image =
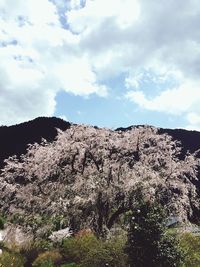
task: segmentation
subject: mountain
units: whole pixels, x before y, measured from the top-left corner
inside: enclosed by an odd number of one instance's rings
[[[141,199],[148,201],[158,201],[167,207],[169,213],[179,217],[183,220],[189,220],[200,224],[200,210],[199,173],[200,159],[194,154],[189,154],[200,148],[198,142],[200,133],[181,130],[169,130],[160,129],[150,126],[132,126],[128,128],[119,128],[114,131],[109,129],[80,125],[74,125],[55,118],[46,119],[42,118],[25,124],[23,129],[31,125],[37,125],[45,120],[54,134],[50,134],[50,130],[46,130],[46,136],[42,136],[42,132],[36,126],[31,128],[31,138],[25,140],[21,137],[14,140],[22,140],[24,151],[28,143],[35,142],[35,135],[36,131],[38,140],[42,137],[46,138],[47,142],[43,140],[41,144],[33,144],[29,146],[26,154],[20,157],[12,157],[7,160],[0,176],[0,210],[13,220],[28,227],[33,227],[38,234],[36,225],[38,225],[40,234],[42,225],[46,231],[50,231],[44,227],[52,225],[46,222],[46,217],[60,225],[69,227],[75,231],[88,227],[101,234],[110,229],[116,224],[123,225],[124,216],[130,209],[134,208]],[[58,134],[55,140],[56,133],[52,129],[61,122],[67,130],[63,132],[58,130]],[[28,138],[27,133],[20,131],[22,135]],[[177,142],[175,138],[183,142],[184,146]],[[13,132],[8,139],[15,137]]]
[[[9,127],[5,126],[0,126],[0,167],[1,169],[4,165],[3,161],[10,156],[15,155],[19,156],[22,154],[26,153],[27,145],[35,143],[35,142],[40,143],[43,137],[46,141],[51,141],[55,139],[57,132],[56,127],[62,130],[66,130],[70,127],[70,123],[58,118],[54,117],[50,118],[44,117],[40,117],[33,120],[16,125],[10,126]]]

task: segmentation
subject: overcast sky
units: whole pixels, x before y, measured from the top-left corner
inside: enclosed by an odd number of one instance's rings
[[[136,124],[149,124],[161,127],[195,129],[200,131],[200,0],[70,0],[0,0],[0,125],[9,125],[19,123],[40,116],[55,116],[64,118],[72,122],[89,124],[110,127],[126,126]]]

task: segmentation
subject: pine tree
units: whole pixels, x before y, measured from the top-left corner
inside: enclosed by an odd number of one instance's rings
[[[130,267],[161,267],[180,266],[182,258],[182,253],[179,247],[178,242],[175,236],[167,234],[166,217],[166,213],[162,206],[156,203],[147,202],[143,202],[137,207],[139,208],[131,212],[129,229],[128,234],[128,239],[127,244],[125,250],[129,257]]]

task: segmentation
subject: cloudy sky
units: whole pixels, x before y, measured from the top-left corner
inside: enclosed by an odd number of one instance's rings
[[[82,123],[110,127],[126,126],[136,124],[149,124],[162,127],[195,129],[200,131],[200,0],[48,0],[0,0],[0,125],[9,125],[32,119],[38,116],[57,116],[76,123]]]

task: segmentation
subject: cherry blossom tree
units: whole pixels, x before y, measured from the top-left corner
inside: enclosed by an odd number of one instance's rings
[[[195,184],[197,180],[197,169],[200,161],[193,155],[187,154],[184,160],[180,160],[178,156],[181,150],[181,145],[166,134],[159,135],[156,128],[148,126],[135,127],[127,131],[113,131],[105,128],[101,129],[82,125],[73,125],[64,132],[58,130],[57,139],[53,142],[49,143],[44,140],[39,144],[28,145],[27,153],[18,159],[15,155],[6,160],[6,165],[0,176],[0,208],[10,214],[14,213],[35,214],[54,216],[63,215],[68,221],[69,226],[75,229],[90,227],[100,234],[106,229],[110,229],[121,215],[137,204],[136,194],[139,189],[144,197],[153,200],[157,200],[168,207],[169,213],[180,216],[183,220],[189,218],[193,215],[193,208],[199,209],[198,193]]]

